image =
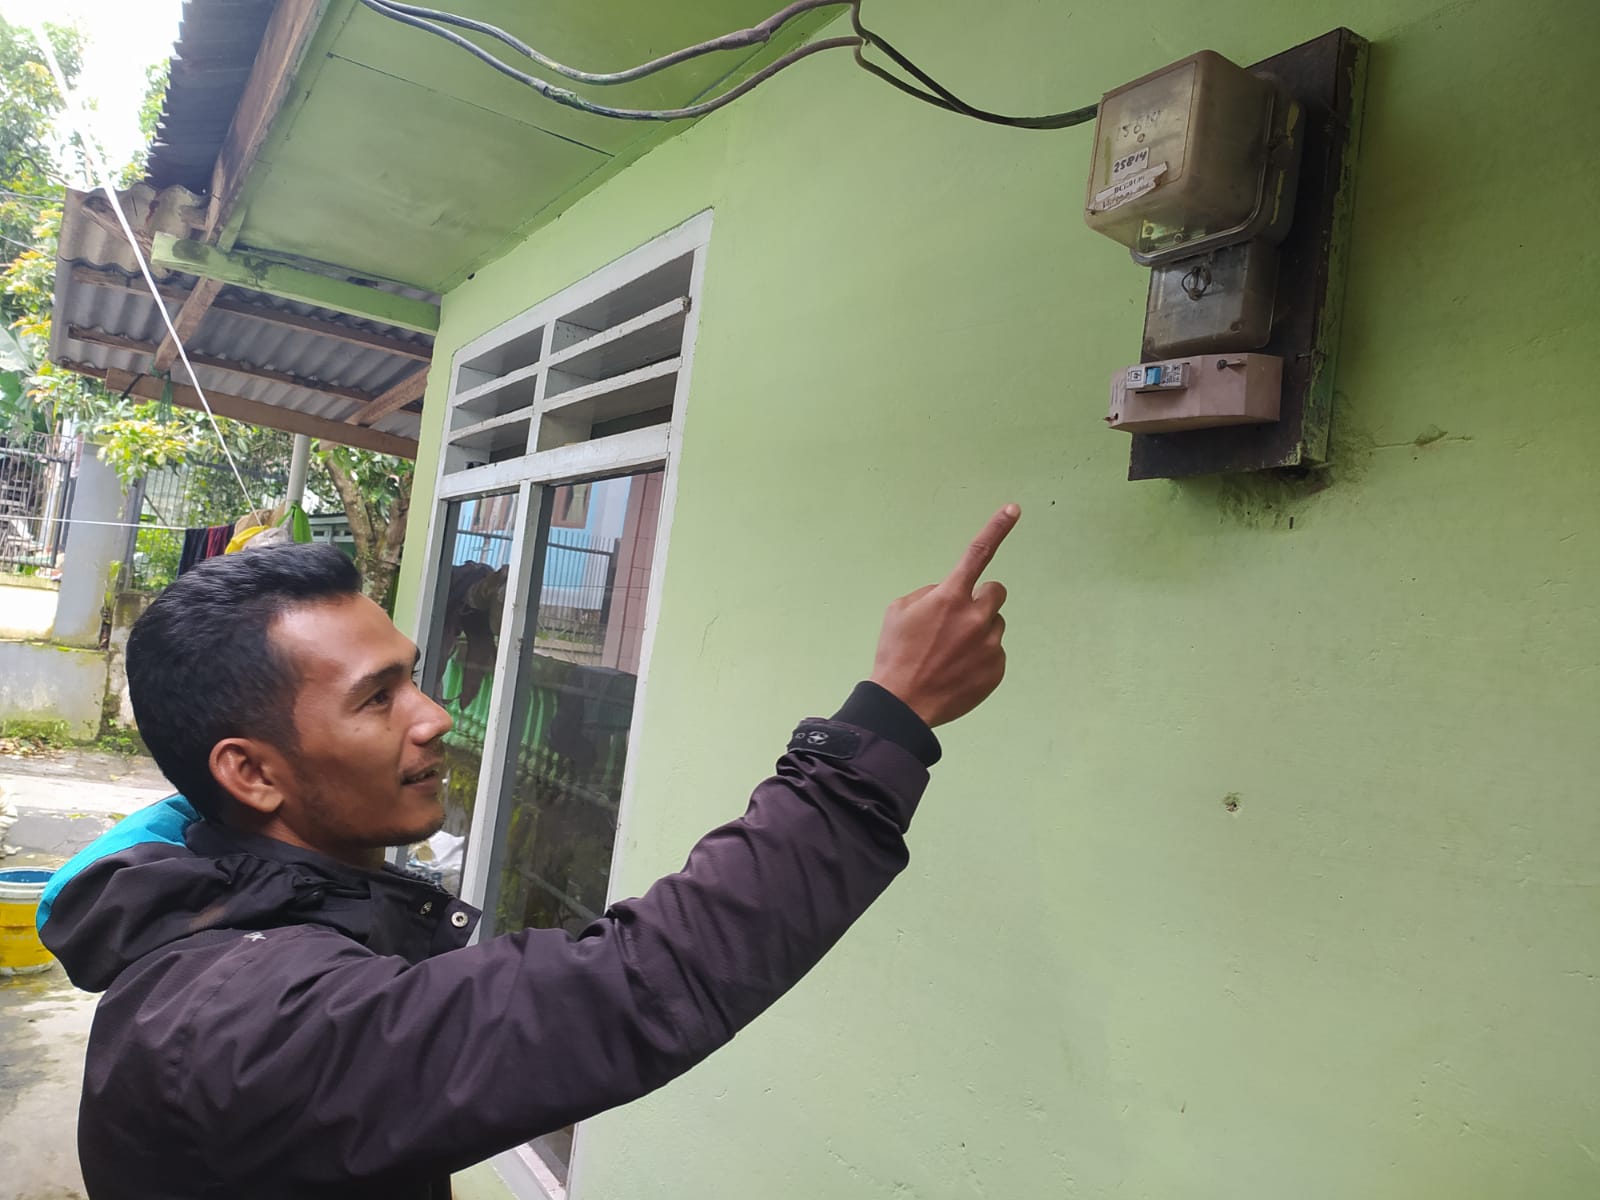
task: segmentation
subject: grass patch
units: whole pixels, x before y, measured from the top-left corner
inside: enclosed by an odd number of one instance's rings
[[[25,757],[55,753],[73,744],[67,723],[60,721],[19,720],[0,721],[0,754]]]
[[[109,726],[93,744],[94,748],[100,751],[128,757],[132,757],[146,754],[147,750],[137,731],[131,728],[118,726]]]

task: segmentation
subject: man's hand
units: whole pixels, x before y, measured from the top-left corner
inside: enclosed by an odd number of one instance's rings
[[[952,721],[969,712],[990,695],[1004,678],[1006,658],[1002,644],[1005,622],[999,611],[1007,598],[1004,586],[992,581],[978,587],[978,581],[1000,545],[1020,518],[1020,507],[1011,503],[992,517],[943,583],[923,587],[893,602],[887,610],[870,679],[899,698],[931,728]]]

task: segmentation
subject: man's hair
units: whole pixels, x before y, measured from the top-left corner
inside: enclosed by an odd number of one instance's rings
[[[164,774],[206,818],[221,819],[232,800],[212,775],[208,759],[217,742],[230,737],[259,738],[291,753],[297,745],[292,712],[298,678],[295,668],[272,644],[268,633],[276,618],[292,607],[360,594],[361,574],[349,558],[332,544],[269,546],[206,560],[168,587],[136,622],[129,636],[126,658],[129,692],[139,732]]]

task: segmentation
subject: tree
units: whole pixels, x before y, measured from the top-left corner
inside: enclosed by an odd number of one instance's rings
[[[394,589],[407,527],[414,464],[405,460],[345,446],[317,446],[316,454],[344,506],[345,515],[356,544],[356,562],[364,574],[367,594],[392,611]]]
[[[0,240],[0,314],[9,330],[0,344],[0,434],[53,428],[58,418],[84,411],[97,388],[47,361],[50,298],[53,290],[55,252],[65,191],[65,173],[57,159],[64,143],[56,124],[65,104],[31,34],[0,19]],[[54,50],[70,83],[81,70],[82,36],[74,29],[46,26]]]
[[[165,95],[170,77],[170,61],[163,61],[145,68],[145,91],[139,112],[139,127],[143,136],[142,147],[122,173],[120,187],[130,187],[142,178],[147,164],[149,148],[153,142],[163,109]]]
[[[8,240],[0,245],[0,263],[8,263],[33,243],[32,232],[42,209],[60,205],[66,180],[58,165],[55,121],[65,104],[31,34],[0,19],[0,190],[0,231]],[[75,81],[82,67],[82,37],[75,29],[49,25],[45,26],[58,60],[70,82]]]

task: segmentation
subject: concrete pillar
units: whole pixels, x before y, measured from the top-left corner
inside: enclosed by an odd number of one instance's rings
[[[103,609],[106,604],[112,566],[126,546],[126,496],[114,471],[99,460],[96,446],[86,443],[81,446],[71,507],[67,515],[70,534],[64,554],[55,619],[51,639],[68,646],[95,647],[99,642]]]

